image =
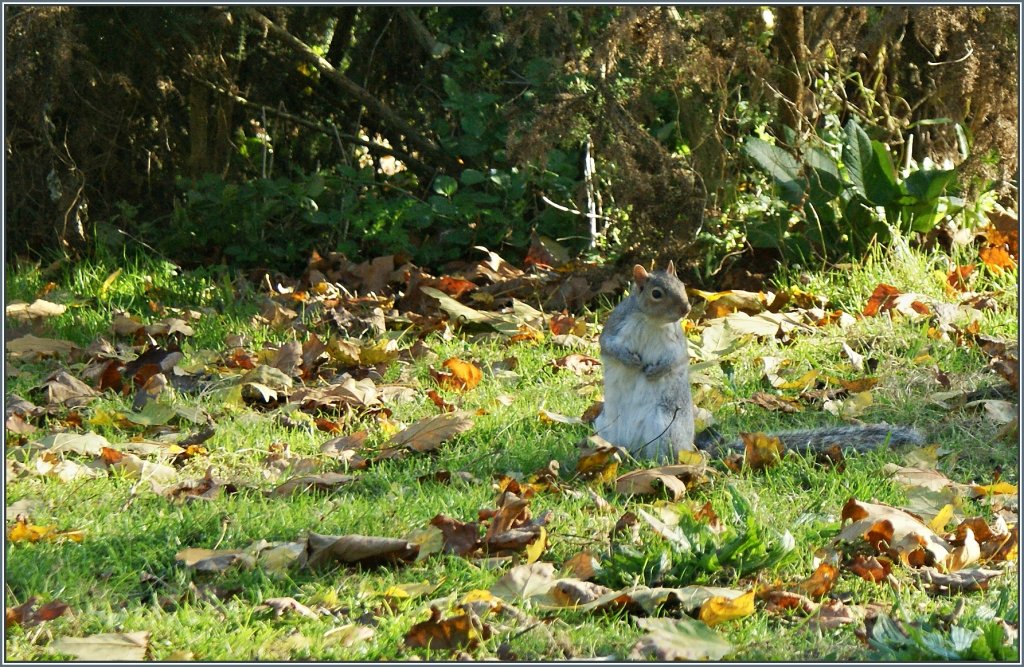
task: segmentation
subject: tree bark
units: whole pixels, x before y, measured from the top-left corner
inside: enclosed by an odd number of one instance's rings
[[[773,40],[779,60],[780,72],[779,77],[780,91],[784,98],[780,100],[779,115],[783,124],[799,132],[802,124],[804,101],[804,89],[803,74],[805,69],[804,46],[804,11],[802,6],[785,5],[778,8],[778,20]]]

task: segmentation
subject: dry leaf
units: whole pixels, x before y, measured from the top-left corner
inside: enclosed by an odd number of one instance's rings
[[[216,550],[200,548],[187,548],[178,552],[175,556],[175,560],[191,568],[204,572],[220,572],[237,565],[248,568],[255,566],[255,558],[241,550],[230,550],[224,549]]]
[[[812,598],[823,598],[830,591],[838,576],[838,569],[832,565],[826,562],[822,562],[808,579],[798,584],[798,588]]]
[[[5,313],[8,318],[20,320],[42,319],[42,318],[59,316],[65,312],[67,307],[63,305],[54,303],[41,299],[37,299],[30,304],[18,301],[12,302],[6,306]]]
[[[660,618],[636,618],[637,625],[647,632],[631,650],[629,656],[629,660],[682,661],[717,661],[736,650],[729,642],[702,622],[684,617],[680,619]]]
[[[315,619],[319,618],[319,615],[311,609],[291,597],[281,597],[264,599],[263,603],[256,608],[257,610],[264,609],[272,610],[275,618],[279,618],[286,613],[296,613],[302,616]]]
[[[145,660],[151,633],[147,631],[99,634],[83,637],[61,637],[49,644],[48,651],[72,655],[77,661],[96,662],[139,661]]]
[[[320,473],[322,474],[294,477],[277,486],[271,493],[275,496],[283,496],[303,492],[317,491],[318,492],[331,491],[354,480],[355,476],[332,472]]]
[[[404,447],[417,452],[429,452],[434,450],[445,441],[472,428],[474,422],[464,413],[448,413],[420,420],[393,436],[388,442],[391,448],[400,448]]]
[[[586,355],[578,354],[570,354],[552,361],[551,364],[556,370],[568,370],[579,376],[595,372],[602,363],[597,359]]]
[[[702,604],[699,615],[699,619],[711,627],[732,620],[753,614],[754,610],[755,591],[752,590],[738,597],[730,598],[716,596],[709,599]]]
[[[307,538],[305,566],[309,568],[316,568],[335,563],[350,564],[360,564],[366,566],[409,562],[415,559],[418,548],[407,540],[357,535],[349,535],[338,537],[321,535],[310,532]]]
[[[413,626],[404,637],[404,646],[412,648],[427,648],[433,650],[446,650],[471,649],[478,645],[481,639],[488,639],[492,632],[487,624],[474,621],[468,614],[462,614],[442,619],[440,610],[432,606],[430,618]]]

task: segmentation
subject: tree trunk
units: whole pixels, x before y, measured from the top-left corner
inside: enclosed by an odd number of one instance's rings
[[[780,100],[779,114],[782,124],[799,132],[801,128],[804,104],[804,89],[803,74],[805,69],[804,24],[804,12],[802,6],[785,5],[778,8],[778,19],[773,40],[779,63],[779,88],[784,98]]]

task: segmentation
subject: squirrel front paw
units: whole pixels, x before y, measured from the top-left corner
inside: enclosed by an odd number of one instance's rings
[[[656,362],[654,363],[650,363],[643,366],[642,370],[645,375],[650,378],[654,378],[664,374],[668,369],[670,365],[664,362]]]

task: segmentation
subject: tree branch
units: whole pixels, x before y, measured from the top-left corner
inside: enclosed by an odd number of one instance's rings
[[[413,171],[428,178],[432,178],[435,174],[435,170],[422,162],[414,156],[402,151],[374,142],[365,140],[359,137],[341,132],[331,123],[318,123],[271,106],[251,101],[230,92],[209,81],[196,80],[214,91],[231,99],[243,106],[256,109],[276,116],[336,138],[345,142],[366,147],[370,152],[381,156],[390,155],[402,161]]]
[[[360,102],[369,112],[405,137],[409,144],[438,165],[450,171],[457,171],[459,167],[455,159],[444,152],[436,145],[411,126],[387,105],[379,100],[366,90],[338,71],[330,62],[318,55],[306,44],[286,30],[277,25],[253,8],[240,6],[236,9],[264,30],[288,46],[304,60],[318,69],[324,77],[333,82],[345,92]]]

